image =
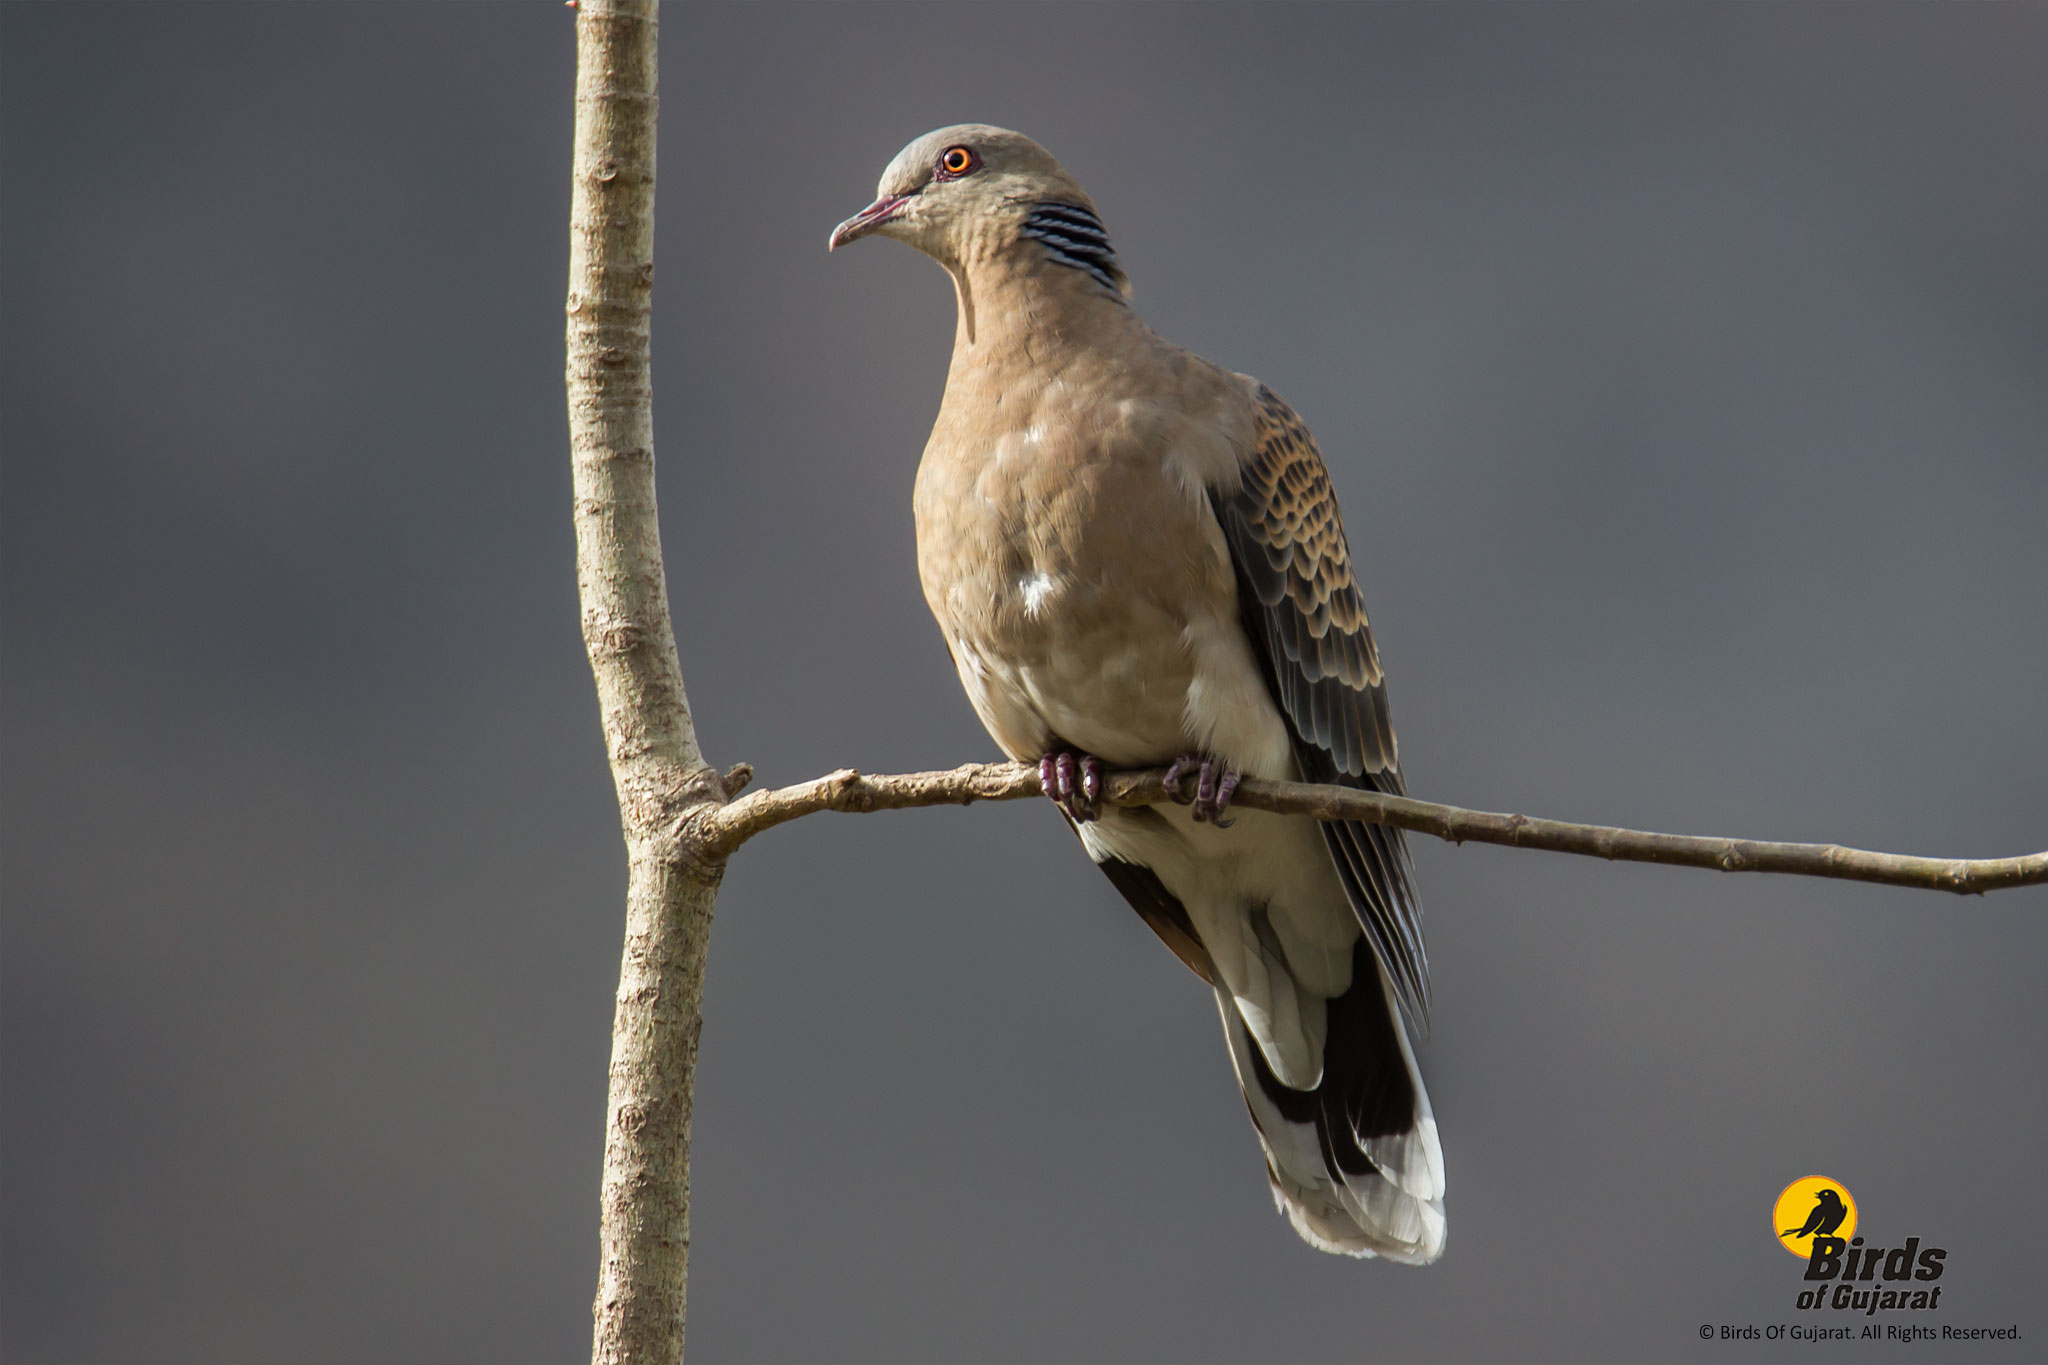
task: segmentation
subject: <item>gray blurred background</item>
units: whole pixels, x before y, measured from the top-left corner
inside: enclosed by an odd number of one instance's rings
[[[1982,7],[675,7],[665,15],[655,383],[668,568],[703,745],[771,782],[991,758],[917,592],[908,496],[954,327],[942,273],[894,243],[822,249],[901,144],[937,124],[987,119],[1035,134],[1094,192],[1155,327],[1289,397],[1318,432],[1344,501],[1417,795],[1564,817],[1964,856],[2048,846],[2048,81],[2048,8]],[[30,7],[1,9],[4,351],[4,940],[0,940],[0,1349],[9,1361],[560,1361],[585,1354],[623,861],[574,602],[561,351],[574,18],[558,6]],[[1874,1241],[1913,1235],[1951,1250],[1939,1321],[2025,1330],[2017,1346],[1882,1348],[1882,1359],[2040,1358],[2048,893],[1970,900],[1828,882],[1719,876],[1416,840],[1438,1004],[1425,1059],[1450,1166],[1450,1252],[1428,1271],[1318,1256],[1274,1215],[1207,992],[1156,942],[1037,803],[800,822],[745,849],[718,904],[698,1091],[690,1342],[696,1360],[1746,1359],[1808,1350],[1701,1343],[1699,1324],[1793,1322],[1800,1267],[1769,1238],[1775,1194],[1809,1171],[1845,1181]]]

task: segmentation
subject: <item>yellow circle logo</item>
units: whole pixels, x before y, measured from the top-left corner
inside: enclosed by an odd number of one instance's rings
[[[1802,1260],[1808,1260],[1815,1237],[1836,1237],[1846,1243],[1855,1233],[1858,1217],[1855,1201],[1844,1185],[1828,1177],[1812,1175],[1791,1182],[1778,1197],[1773,1209],[1772,1232],[1788,1251]]]

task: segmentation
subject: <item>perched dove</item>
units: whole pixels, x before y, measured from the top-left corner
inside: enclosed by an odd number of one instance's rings
[[[1090,198],[1042,147],[1012,130],[960,124],[912,141],[884,170],[874,203],[833,230],[832,248],[872,234],[911,244],[944,266],[957,289],[958,327],[943,401],[915,482],[921,582],[975,711],[1005,753],[1039,767],[1090,856],[1172,951],[1213,987],[1237,1077],[1264,1150],[1275,1201],[1305,1240],[1326,1251],[1428,1264],[1445,1245],[1444,1167],[1434,1119],[1403,1023],[1426,1012],[1426,964],[1406,848],[1396,829],[1227,809],[1240,775],[1403,791],[1383,679],[1326,469],[1306,426],[1273,391],[1164,342],[1130,309],[1128,280]],[[1188,806],[1103,809],[1097,799],[1102,769],[1168,766],[1193,796]]]

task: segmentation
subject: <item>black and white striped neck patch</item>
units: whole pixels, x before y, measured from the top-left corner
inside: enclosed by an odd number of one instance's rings
[[[1047,201],[1035,205],[1020,231],[1024,238],[1041,243],[1054,262],[1086,272],[1121,300],[1125,278],[1104,226],[1091,210],[1073,204]]]

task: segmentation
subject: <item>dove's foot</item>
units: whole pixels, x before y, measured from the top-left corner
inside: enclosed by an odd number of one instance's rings
[[[1168,795],[1177,802],[1192,805],[1192,816],[1198,822],[1210,822],[1221,828],[1229,828],[1236,821],[1223,818],[1242,775],[1211,754],[1191,753],[1178,757],[1168,769],[1164,782]],[[1183,797],[1179,790],[1181,782],[1192,771],[1199,771],[1192,797]]]
[[[1040,762],[1039,771],[1043,793],[1076,823],[1086,823],[1096,820],[1101,814],[1100,798],[1102,783],[1100,760],[1092,755],[1061,751],[1045,755]]]

